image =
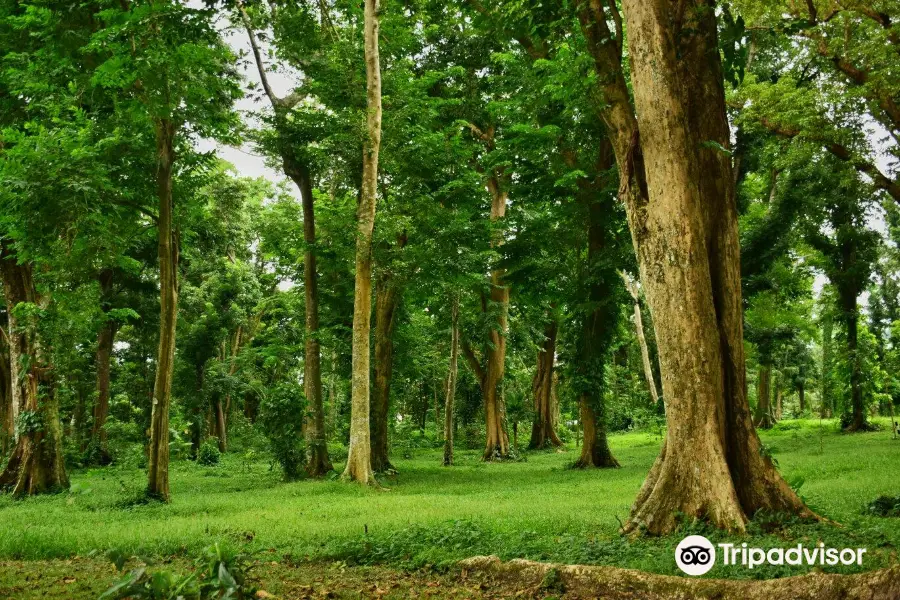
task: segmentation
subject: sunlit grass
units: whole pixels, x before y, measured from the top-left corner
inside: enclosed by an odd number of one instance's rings
[[[17,501],[0,498],[0,557],[25,559],[66,557],[116,549],[139,556],[193,555],[217,539],[254,550],[272,550],[295,559],[335,558],[350,561],[409,565],[438,564],[475,554],[494,553],[506,558],[521,556],[539,559],[624,565],[660,572],[673,572],[672,549],[684,533],[659,540],[627,541],[618,535],[619,521],[627,518],[629,507],[659,449],[659,434],[630,433],[611,436],[611,446],[623,467],[615,470],[581,471],[567,469],[578,451],[528,453],[526,462],[483,464],[478,452],[457,451],[458,466],[440,467],[440,450],[421,450],[409,458],[395,457],[399,476],[383,479],[383,489],[368,489],[334,480],[283,483],[266,463],[243,464],[239,458],[227,455],[222,466],[206,468],[185,461],[172,465],[172,504],[129,505],[127,501],[140,491],[145,478],[141,471],[112,468],[73,472],[71,494]],[[827,539],[832,544],[872,546],[867,569],[891,562],[890,554],[900,543],[900,520],[863,516],[862,507],[880,494],[900,495],[900,478],[897,471],[900,441],[893,441],[888,427],[874,433],[842,435],[831,421],[787,421],[762,436],[789,481],[805,480],[799,491],[815,509],[846,527],[794,525],[778,534],[786,538]],[[750,536],[762,545],[782,545],[784,540],[757,530]],[[764,569],[752,575],[778,575],[786,573]],[[735,536],[710,534],[729,541]],[[742,576],[723,571],[719,576]]]

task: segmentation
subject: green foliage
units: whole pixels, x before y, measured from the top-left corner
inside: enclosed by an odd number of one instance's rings
[[[214,437],[206,440],[201,444],[197,454],[196,460],[198,464],[205,466],[215,466],[219,464],[221,454],[219,450],[217,441]]]
[[[138,600],[214,600],[240,600],[252,598],[255,591],[247,578],[247,556],[232,553],[216,543],[206,549],[201,557],[197,560],[197,571],[186,574],[179,574],[166,570],[148,570],[147,566],[135,569],[101,595],[99,600],[115,600],[127,598]],[[111,557],[120,571],[124,563],[123,557],[118,554]]]
[[[41,411],[27,410],[23,410],[19,412],[15,425],[17,434],[20,436],[27,435],[31,435],[42,431],[45,425]]]
[[[306,407],[305,398],[297,386],[281,382],[263,396],[260,406],[259,425],[268,440],[273,458],[281,467],[285,479],[291,481],[302,477],[305,459],[305,446],[302,426]]]

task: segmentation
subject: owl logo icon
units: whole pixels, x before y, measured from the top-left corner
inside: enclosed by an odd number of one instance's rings
[[[693,576],[700,576],[710,571],[714,565],[716,556],[714,546],[707,538],[697,535],[692,535],[683,539],[675,549],[675,560],[677,565],[685,574]]]

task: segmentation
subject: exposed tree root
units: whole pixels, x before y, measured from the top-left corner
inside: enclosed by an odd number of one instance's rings
[[[741,580],[699,579],[653,574],[631,569],[597,566],[564,565],[521,560],[505,562],[494,556],[481,556],[464,560],[459,563],[465,577],[483,577],[491,582],[508,585],[512,589],[529,588],[536,593],[551,592],[558,596],[564,594],[566,598],[602,598],[606,600],[691,600],[695,599],[738,600],[770,600],[789,597],[793,600],[893,600],[900,597],[900,565],[887,569],[854,575],[842,575],[815,573],[771,580]]]

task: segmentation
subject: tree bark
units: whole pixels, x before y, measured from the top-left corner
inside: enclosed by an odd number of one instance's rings
[[[303,207],[305,252],[304,261],[305,322],[306,330],[304,368],[304,385],[308,408],[305,430],[307,447],[307,459],[306,472],[311,477],[320,477],[334,469],[328,455],[322,388],[321,361],[321,350],[319,336],[318,288],[314,202],[311,177],[308,168],[303,164],[297,164],[295,181],[300,189]]]
[[[486,443],[483,460],[488,461],[506,458],[509,452],[509,441],[506,428],[505,399],[503,393],[503,379],[505,371],[506,337],[508,323],[509,287],[504,283],[505,269],[497,267],[490,272],[490,300],[484,307],[494,321],[489,332],[486,353],[484,384],[482,390],[485,411],[486,433]],[[491,221],[495,222],[505,218],[507,194],[501,187],[499,179],[492,175],[487,185],[492,197]],[[496,247],[502,244],[502,237],[498,235],[492,242],[492,246]]]
[[[563,445],[557,434],[554,426],[552,397],[558,322],[555,315],[547,325],[544,333],[545,341],[537,356],[537,365],[532,385],[532,390],[534,406],[534,417],[529,449],[542,449],[549,446],[558,447]]]
[[[0,363],[0,456],[5,457],[14,440],[15,434],[15,426],[16,408],[13,402],[12,384],[10,368],[11,364],[9,346],[7,342],[10,338],[7,327],[0,324]]]
[[[774,416],[775,422],[782,420],[783,400],[783,389],[781,373],[776,371],[775,380],[775,397]]]
[[[668,426],[665,443],[633,506],[625,531],[664,535],[677,527],[676,514],[708,521],[718,527],[744,532],[748,516],[762,509],[810,517],[814,516],[777,472],[770,458],[764,455],[752,423],[747,399],[743,345],[739,242],[721,64],[718,48],[715,11],[705,0],[693,0],[675,5],[666,0],[623,0],[636,112],[631,111],[619,54],[605,16],[616,8],[599,0],[589,0],[579,14],[599,75],[598,82],[604,95],[603,114],[609,128],[621,176],[620,195],[623,199],[658,342]]]
[[[223,401],[220,395],[216,394],[215,400],[213,406],[213,420],[215,435],[217,442],[217,446],[220,453],[227,453],[227,432],[226,413]]]
[[[858,326],[859,312],[857,304],[858,291],[854,289],[841,290],[841,300],[848,355],[850,366],[850,384],[852,417],[849,424],[844,430],[852,432],[869,430],[862,390],[862,369],[861,360],[858,349]]]
[[[801,413],[804,413],[806,409],[805,394],[805,383],[801,380],[799,384],[798,389],[799,409]]]
[[[111,358],[117,326],[115,320],[107,320],[102,327],[98,335],[96,358],[97,398],[94,406],[91,439],[98,446],[100,464],[105,465],[112,461],[108,451],[107,435],[105,426],[109,412]]]
[[[588,284],[587,295],[589,311],[583,318],[575,369],[578,376],[582,441],[580,455],[573,465],[574,468],[611,468],[619,466],[608,445],[606,421],[606,406],[604,395],[606,366],[610,351],[610,345],[616,330],[619,312],[618,298],[611,292],[616,284],[616,273],[603,258],[608,249],[605,220],[612,209],[613,198],[599,194],[586,187],[581,190],[580,201],[585,205],[588,226],[587,275]],[[611,150],[608,145],[599,151],[601,172],[609,170],[612,166]]]
[[[451,300],[451,335],[450,358],[445,395],[443,466],[453,466],[454,421],[454,403],[456,390],[458,369],[459,337],[458,315],[459,311],[459,296],[454,293]]]
[[[771,372],[771,367],[760,365],[758,370],[757,385],[757,405],[755,417],[756,427],[764,429],[769,429],[773,426],[774,422],[772,414],[770,399],[771,394],[770,390]]]
[[[371,459],[372,467],[375,472],[397,472],[389,460],[388,445],[389,407],[393,362],[393,335],[399,298],[398,291],[390,274],[384,273],[376,282],[375,334],[374,347],[374,392],[371,403],[370,427],[371,443]]]
[[[644,373],[654,407],[659,402],[659,396],[655,382],[648,348],[644,331],[640,302],[639,292],[636,282],[623,272],[622,276],[625,282],[627,290],[632,297],[634,305],[634,320],[636,335],[640,348]]]
[[[62,454],[62,429],[59,419],[58,402],[50,373],[51,366],[47,362],[37,323],[21,322],[15,315],[15,308],[22,303],[40,304],[42,300],[35,291],[30,264],[20,265],[8,241],[4,240],[0,242],[0,275],[7,307],[12,400],[20,415],[28,417],[20,428],[14,449],[4,470],[0,475],[0,490],[8,491],[17,497],[62,491],[70,487]],[[21,357],[27,357],[27,368],[22,365]]]
[[[823,315],[822,349],[821,399],[820,414],[820,418],[827,418],[831,416],[832,412],[832,407],[831,388],[830,384],[832,343],[833,325],[833,319],[831,314],[827,309]]]
[[[147,495],[165,502],[170,500],[168,471],[169,457],[169,415],[176,335],[178,288],[177,276],[178,260],[178,242],[174,222],[174,207],[172,193],[175,127],[172,121],[160,118],[156,124],[157,150],[157,165],[156,180],[159,205],[158,230],[158,242],[160,293],[160,333],[153,396],[149,445],[148,478]]]
[[[367,95],[366,139],[363,150],[363,171],[360,198],[357,214],[358,232],[356,243],[356,264],[354,310],[352,345],[352,383],[350,440],[347,464],[342,477],[365,484],[376,484],[371,462],[369,418],[370,400],[370,356],[369,345],[371,310],[372,239],[376,208],[378,163],[381,139],[382,104],[381,99],[381,80],[378,39],[380,0],[365,0],[364,27],[364,51],[366,67]]]
[[[580,416],[582,424],[583,438],[580,455],[573,465],[573,468],[613,468],[621,466],[611,452],[608,445],[606,422],[602,404],[592,406],[589,394],[583,394],[580,400]]]

